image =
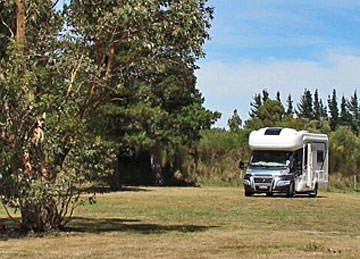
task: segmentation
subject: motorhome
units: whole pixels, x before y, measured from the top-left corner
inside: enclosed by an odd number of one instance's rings
[[[247,168],[244,180],[244,186],[245,196],[251,196],[256,193],[266,193],[266,195],[271,196],[275,193],[283,193],[292,198],[296,194],[307,194],[311,197],[315,197],[320,189],[327,189],[328,181],[328,137],[324,134],[315,134],[304,131],[298,131],[288,128],[263,128],[256,131],[251,132],[249,139],[249,145],[252,152],[249,164],[245,167],[243,162],[240,162],[242,168]]]

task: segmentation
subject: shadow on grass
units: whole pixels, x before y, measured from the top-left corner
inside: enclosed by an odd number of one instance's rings
[[[92,233],[115,232],[128,232],[144,234],[158,234],[175,231],[175,232],[188,233],[200,232],[204,232],[211,228],[213,228],[216,226],[208,226],[186,225],[169,225],[149,224],[145,224],[138,220],[127,219],[111,218],[95,218],[79,217],[75,217],[65,229],[65,231],[77,232]]]
[[[105,218],[74,217],[69,224],[60,231],[51,233],[50,234],[34,233],[30,235],[21,231],[15,226],[13,221],[9,219],[3,218],[0,219],[0,226],[5,228],[0,231],[0,241],[5,241],[9,239],[16,239],[30,237],[45,237],[50,235],[60,236],[76,235],[76,233],[93,233],[97,234],[109,232],[125,232],[143,234],[162,234],[170,232],[190,233],[203,232],[207,231],[208,229],[218,227],[216,226],[208,226],[186,225],[170,225],[148,224],[141,223],[141,221],[134,219]]]
[[[251,196],[251,198],[259,198],[276,199],[311,199],[323,199],[328,197],[324,195],[318,195],[315,197],[311,197],[307,194],[297,194],[293,197],[288,197],[285,195],[280,194],[276,194],[272,196],[268,196],[260,194],[256,195]]]
[[[127,186],[125,186],[117,189],[113,189],[109,187],[92,187],[80,189],[81,192],[86,193],[94,193],[101,194],[115,192],[151,192],[151,190],[139,187]]]

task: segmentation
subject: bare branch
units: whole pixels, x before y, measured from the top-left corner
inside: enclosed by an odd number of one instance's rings
[[[7,207],[3,201],[2,204],[9,218],[14,222],[20,227],[22,226],[21,222],[13,217],[11,215],[9,212]]]
[[[59,2],[61,0],[56,0],[52,6],[51,9],[54,9]]]
[[[12,30],[9,25],[5,22],[1,16],[0,15],[1,21],[1,22],[9,31],[11,35],[11,38],[14,38],[15,36],[14,32]]]

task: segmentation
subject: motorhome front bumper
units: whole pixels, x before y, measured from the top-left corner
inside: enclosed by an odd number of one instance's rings
[[[292,180],[292,175],[282,175],[278,176],[268,175],[253,175],[247,174],[245,176],[243,184],[246,192],[257,193],[286,193]]]

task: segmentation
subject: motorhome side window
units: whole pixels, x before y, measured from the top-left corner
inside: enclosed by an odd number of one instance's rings
[[[296,151],[295,150],[294,159],[294,167],[295,171],[301,170],[302,166],[303,152],[303,151],[304,150],[300,149]]]
[[[317,153],[317,163],[323,163],[324,161],[324,151],[322,150],[318,150]]]
[[[306,145],[304,149],[304,154],[303,152],[304,156],[303,154],[304,158],[303,157],[304,161],[304,164],[305,166],[308,165],[308,160],[307,162],[308,158],[308,154],[307,156],[308,152],[308,146]]]

